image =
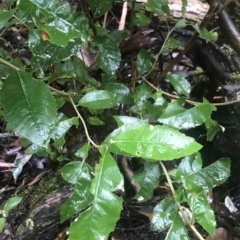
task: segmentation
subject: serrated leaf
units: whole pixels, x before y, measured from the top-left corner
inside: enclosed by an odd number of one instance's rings
[[[140,125],[140,126],[133,127],[119,134],[114,138],[111,139],[111,143],[121,150],[133,156],[159,161],[160,160],[171,160],[175,158],[179,158],[193,153],[198,151],[201,147],[201,145],[195,142],[193,138],[188,137],[181,133],[165,126]],[[109,152],[114,149],[109,148]]]
[[[168,6],[168,1],[166,0],[148,0],[147,3],[150,8],[156,13],[160,16],[164,15],[165,12],[168,15],[170,15],[170,10]]]
[[[167,77],[169,81],[177,92],[179,94],[180,94],[184,95],[188,97],[190,93],[191,89],[191,85],[190,84],[185,78],[180,75],[176,74],[170,74],[172,75],[168,75]]]
[[[200,191],[202,192],[196,191],[187,191],[186,193],[186,197],[194,216],[195,221],[199,223],[209,234],[213,236],[216,226],[216,222],[214,213],[209,204],[207,199],[207,195],[205,191]]]
[[[77,182],[76,183],[73,194],[69,200],[62,204],[60,208],[61,222],[63,222],[87,207],[91,202],[93,198],[93,197],[90,192],[91,183],[92,179],[91,170],[89,166],[85,163],[79,162],[75,162],[75,164],[70,163],[66,168],[64,167],[61,171],[64,177],[70,181],[75,182]],[[77,172],[75,168],[73,167],[77,166]],[[75,176],[70,176],[70,175],[74,175]]]
[[[211,189],[216,186],[224,182],[230,175],[230,159],[228,158],[221,158],[212,164],[192,174],[187,175],[182,178],[182,184],[183,182],[185,188],[191,190],[201,187],[207,190]]]
[[[137,68],[140,75],[146,74],[147,73],[151,71],[149,70],[151,70],[153,66],[154,60],[150,53],[145,49],[141,49],[138,54],[137,59]]]
[[[78,37],[81,35],[79,31],[74,24],[74,20],[68,3],[63,2],[56,0],[49,1],[47,0],[30,0],[26,2],[21,0],[18,7],[23,11],[31,11],[32,16],[34,22],[39,29],[44,31],[51,38],[48,40],[54,44],[62,46],[66,46],[70,40],[73,41],[73,39]]]
[[[144,161],[144,169],[142,172],[138,173],[133,176],[132,181],[134,183],[139,183],[139,184],[141,187],[137,194],[133,197],[136,199],[138,199],[138,201],[146,201],[152,198],[153,196],[153,190],[158,186],[159,182],[160,173],[159,168],[159,164],[156,162],[150,162]]]
[[[178,212],[175,212],[173,215],[172,220],[172,224],[168,232],[166,238],[165,236],[165,240],[174,240],[178,239],[185,240],[189,240],[188,235],[187,229],[186,228]]]
[[[56,117],[56,107],[54,99],[52,96],[50,91],[43,82],[38,82],[32,79],[31,75],[29,73],[21,72],[15,72],[10,75],[4,83],[3,87],[2,92],[1,100],[4,107],[4,113],[5,119],[11,127],[11,128],[16,130],[21,136],[26,138],[37,145],[41,145],[45,142],[50,141],[49,137],[50,129],[51,125],[55,123]]]
[[[178,99],[178,100],[172,103],[168,104],[168,106],[165,111],[158,120],[161,123],[180,129],[187,129],[195,127],[200,125],[210,118],[212,111],[213,110],[211,105],[207,103],[204,103],[189,109],[185,109],[182,105],[183,103],[183,99]]]
[[[94,198],[91,206],[76,219],[72,224],[70,228],[70,233],[69,240],[73,240],[78,239],[81,235],[81,240],[98,239],[107,239],[108,235],[114,228],[117,220],[119,219],[122,208],[122,199],[118,197],[111,192],[117,189],[123,185],[123,179],[121,174],[115,161],[112,157],[111,154],[102,149],[100,151],[102,155],[100,162],[96,167],[95,177],[92,183],[91,190],[90,190]],[[104,224],[99,224],[102,220],[104,216]]]
[[[22,197],[11,197],[11,198],[7,200],[7,201],[4,205],[4,211],[8,212],[15,207],[22,201]]]
[[[97,90],[88,93],[82,98],[80,100],[78,104],[85,107],[95,109],[102,109],[111,108],[115,106],[116,104],[115,98],[113,94],[113,93],[110,92],[106,90]]]
[[[172,199],[165,198],[154,207],[153,212],[153,217],[151,221],[151,231],[156,231],[160,232],[162,231],[171,225],[172,222],[171,217],[172,213],[176,211],[176,208],[175,201]]]
[[[95,38],[93,43],[98,47],[99,47],[99,54],[96,60],[97,65],[101,68],[106,72],[108,73],[112,73],[116,71],[118,68],[120,63],[121,57],[120,51],[117,43],[107,36],[100,36]]]

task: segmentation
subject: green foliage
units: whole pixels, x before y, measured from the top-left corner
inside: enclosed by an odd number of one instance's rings
[[[119,74],[118,69],[121,62],[119,43],[129,36],[125,31],[114,31],[110,34],[99,23],[98,18],[112,9],[112,1],[87,0],[86,10],[90,8],[93,19],[88,19],[88,13],[75,13],[65,1],[30,0],[18,2],[15,8],[6,10],[0,17],[0,30],[13,25],[20,28],[26,25],[29,31],[27,44],[32,54],[28,67],[4,50],[0,50],[0,75],[3,85],[0,94],[5,118],[9,129],[17,131],[22,137],[28,139],[32,144],[26,151],[37,154],[48,155],[54,160],[61,160],[64,156],[56,157],[62,152],[65,141],[65,135],[72,126],[78,127],[80,121],[84,129],[88,142],[75,152],[76,158],[62,168],[61,173],[65,181],[74,186],[73,196],[60,207],[61,223],[72,217],[76,218],[70,226],[69,240],[86,239],[94,240],[108,238],[109,233],[113,231],[122,209],[123,199],[117,194],[118,190],[123,190],[123,177],[113,156],[122,156],[141,159],[142,169],[132,177],[132,182],[139,184],[140,188],[134,197],[138,201],[146,201],[152,198],[154,189],[159,186],[159,177],[164,173],[171,187],[174,180],[178,185],[172,191],[172,197],[164,198],[154,207],[150,230],[155,231],[169,230],[165,239],[176,239],[176,233],[179,239],[189,239],[185,223],[192,227],[196,221],[210,234],[214,233],[216,223],[213,212],[208,204],[206,196],[208,190],[224,182],[230,174],[230,162],[228,158],[220,159],[208,167],[202,168],[202,161],[199,151],[202,147],[195,139],[185,134],[183,130],[202,126],[206,127],[208,141],[212,140],[217,133],[221,129],[217,122],[211,119],[212,112],[216,110],[214,106],[205,100],[199,104],[189,100],[191,86],[185,78],[176,74],[168,74],[167,80],[180,97],[176,101],[168,102],[163,91],[158,90],[154,92],[153,86],[147,82],[145,77],[151,78],[156,63],[150,52],[145,49],[139,51],[134,69],[136,74],[130,83]],[[137,26],[146,26],[150,21],[142,11],[147,9],[159,15],[169,15],[170,11],[166,0],[148,0],[147,4],[135,4],[133,24]],[[116,113],[116,108],[124,105],[128,111],[121,111],[121,115],[113,116],[119,126],[111,132],[101,145],[97,145],[90,137],[86,123],[97,126],[106,124],[104,120]],[[185,19],[180,19],[169,33],[166,40],[159,53],[170,53],[175,49],[182,50],[183,46],[175,39],[169,37],[172,30],[186,27]],[[0,231],[4,227],[8,211],[17,205],[22,199],[11,197],[4,206],[0,220]],[[58,108],[66,102],[70,102],[77,113],[77,117],[68,118],[62,114],[58,114]],[[164,161],[172,161],[183,157],[177,169],[170,176],[164,169]],[[89,153],[93,148],[97,149],[102,158],[96,159],[93,166],[87,162]],[[201,36],[208,40],[216,40],[216,33],[211,33],[194,25]],[[92,63],[87,64],[84,58],[78,58],[88,48],[90,55],[95,53]],[[23,167],[22,160],[18,159],[13,174],[16,180]],[[95,79],[90,71],[101,68],[101,72]],[[184,16],[188,0],[182,0],[182,15]],[[82,112],[87,114],[85,118],[81,117]],[[189,209],[184,207],[180,204],[188,205]],[[8,1],[10,7],[14,1]],[[194,105],[190,107],[187,102]]]
[[[7,200],[7,201],[4,205],[3,210],[0,210],[0,215],[3,215],[0,218],[0,232],[2,232],[2,231],[5,226],[6,221],[9,211],[15,207],[21,202],[22,198],[20,197],[11,197],[11,198]]]

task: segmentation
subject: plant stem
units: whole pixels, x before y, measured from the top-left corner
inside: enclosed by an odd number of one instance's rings
[[[69,96],[69,98],[78,116],[78,117],[81,121],[83,125],[85,132],[86,136],[88,140],[94,147],[99,148],[103,146],[99,145],[98,145],[90,138],[87,127],[86,126],[85,122],[78,110],[71,96]]]
[[[17,71],[20,71],[21,69],[17,67],[5,60],[1,58],[0,57],[0,62],[1,62],[11,68]]]
[[[201,235],[197,230],[193,224],[192,225],[188,218],[185,214],[180,203],[179,202],[175,200],[177,206],[179,211],[181,212],[182,216],[189,226],[194,233],[200,240],[204,240],[204,239]],[[165,175],[171,191],[174,197],[174,195],[175,191],[173,185],[172,186],[172,181],[167,171],[167,170],[162,162],[163,161],[159,161],[159,163],[162,168]]]

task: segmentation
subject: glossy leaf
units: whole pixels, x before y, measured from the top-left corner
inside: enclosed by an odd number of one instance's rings
[[[170,74],[172,75],[168,75],[167,77],[169,81],[174,88],[177,92],[179,94],[181,94],[188,97],[190,93],[191,89],[191,85],[190,84],[185,78],[180,75],[176,74]]]
[[[186,176],[193,173],[200,171],[201,171],[202,167],[202,160],[200,154],[201,153],[196,153],[189,156],[184,157],[179,165],[177,169],[176,176],[177,179],[180,179],[181,176]]]
[[[19,8],[23,11],[31,11],[33,18],[34,22],[39,29],[44,31],[49,37],[49,41],[54,44],[62,46],[66,46],[70,40],[72,41],[80,35],[80,32],[74,24],[74,20],[70,10],[70,7],[68,3],[62,2],[55,0],[50,1],[46,0],[30,0],[26,2],[24,1],[20,1]]]
[[[120,51],[117,43],[114,41],[109,37],[105,36],[101,36],[94,39],[94,43],[99,49],[99,54],[96,60],[97,65],[101,68],[106,72],[108,73],[112,73],[116,71],[118,68],[120,63],[121,57]]]
[[[178,99],[178,100],[174,102],[169,104],[165,111],[158,120],[161,123],[180,129],[187,129],[195,127],[200,125],[210,118],[212,111],[213,110],[211,105],[207,103],[202,104],[189,109],[187,109],[183,107],[182,106],[184,100],[182,99]]]
[[[151,70],[153,66],[154,60],[149,52],[145,49],[141,49],[138,54],[137,61],[137,68],[140,75],[146,74],[147,73],[151,71],[149,70]]]
[[[14,13],[16,10],[17,9],[14,9],[10,10],[6,11],[6,12],[1,10],[0,19],[0,29],[4,29],[2,28],[6,27],[7,24],[10,19],[14,14]]]
[[[138,173],[137,173],[133,176],[132,181],[134,183],[140,183],[138,184],[142,187],[141,188],[138,193],[134,196],[134,198],[139,200],[140,201],[145,201],[150,200],[153,196],[153,190],[158,186],[159,182],[160,173],[159,168],[159,164],[156,162],[150,162],[144,161],[144,169],[142,172]]]
[[[47,143],[50,139],[49,138],[50,128],[55,121],[56,117],[56,108],[54,99],[46,85],[42,82],[38,82],[32,79],[30,73],[20,72],[16,72],[10,75],[4,83],[2,91],[2,96],[1,100],[4,107],[4,115],[6,120],[11,128],[16,130],[21,136],[27,138],[32,142],[38,145],[42,145],[46,141]]]
[[[121,133],[111,140],[112,144],[121,150],[132,155],[133,156],[140,157],[152,160],[171,160],[175,158],[179,158],[193,153],[198,151],[202,147],[192,139],[177,131],[167,127],[163,126],[142,125],[140,126],[133,127],[130,129],[128,129]],[[111,152],[112,150],[110,147],[109,149]]]
[[[81,98],[78,104],[85,107],[95,109],[102,109],[111,108],[115,106],[116,104],[115,98],[113,94],[111,92],[104,90],[98,90],[87,93],[83,98]]]
[[[125,124],[134,124],[136,123],[140,125],[143,124],[147,124],[148,122],[148,120],[145,120],[137,118],[126,116],[114,116],[114,118],[116,121],[119,127],[120,127]]]
[[[86,144],[82,146],[74,155],[77,157],[82,158],[82,160],[85,160],[86,159],[88,155],[88,151],[91,149],[91,145],[90,144]]]
[[[131,98],[130,91],[128,87],[120,83],[107,82],[102,85],[102,89],[107,90],[113,93],[118,103],[129,104],[133,102],[133,99]]]
[[[91,169],[86,163],[79,162],[75,162],[64,166],[61,171],[64,177],[64,178],[69,180],[69,182],[73,182],[76,183],[75,188],[73,194],[69,200],[62,204],[60,208],[61,222],[63,222],[76,214],[87,207],[91,202],[93,200],[93,196],[91,195],[90,190],[92,180]]]
[[[47,41],[42,40],[41,35],[39,30],[31,30],[29,33],[28,41],[28,45],[33,55],[31,59],[31,63],[32,63],[34,68],[36,69],[40,69],[44,70],[46,69],[52,64],[56,62],[59,62],[75,54],[81,48],[82,44],[82,42],[80,38],[77,39],[73,42],[69,42],[67,46],[65,47],[57,46]]]
[[[183,182],[185,188],[191,190],[200,187],[204,188],[206,190],[212,189],[214,187],[219,185],[219,184],[224,182],[230,175],[230,159],[228,158],[221,158],[212,164],[204,168],[199,171],[192,174],[190,174],[182,178],[182,182]]]
[[[199,223],[209,234],[213,235],[215,231],[216,226],[216,222],[214,213],[209,204],[207,199],[207,195],[205,191],[203,191],[199,192],[199,188],[198,191],[190,191],[192,192],[187,191],[186,193],[186,197],[191,209],[194,216],[195,221]]]
[[[172,213],[176,211],[176,208],[175,201],[172,199],[165,198],[154,207],[153,212],[153,217],[151,221],[151,231],[156,231],[160,232],[162,231],[171,225],[172,222],[171,217]]]
[[[4,205],[4,211],[8,212],[15,207],[22,201],[22,197],[11,197],[11,198],[7,200],[7,201]]]
[[[81,240],[98,239],[107,239],[108,235],[114,228],[116,223],[120,216],[120,213],[122,209],[122,199],[113,194],[112,191],[122,188],[123,183],[123,179],[121,174],[115,161],[112,157],[111,154],[102,149],[100,151],[102,155],[100,162],[96,167],[95,177],[92,183],[91,190],[90,190],[94,198],[91,206],[76,219],[72,224],[70,228],[70,233],[69,240],[73,240],[78,239],[81,235]],[[103,220],[104,217],[104,223],[100,224]]]
[[[177,211],[173,214],[172,220],[172,224],[168,232],[166,238],[165,236],[165,240],[174,240],[178,239],[185,240],[189,240],[188,235],[187,229],[186,228],[180,216]]]

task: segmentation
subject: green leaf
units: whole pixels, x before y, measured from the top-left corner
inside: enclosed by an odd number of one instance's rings
[[[78,50],[82,47],[82,42],[80,38],[78,38],[73,42],[69,42],[67,46],[65,47],[57,46],[48,41],[46,41],[42,40],[39,30],[32,30],[29,32],[28,41],[28,45],[33,55],[31,59],[31,62],[33,66],[36,70],[39,69],[43,70],[47,69],[50,65],[54,63],[59,62],[64,59],[68,58],[73,55],[75,55]],[[71,72],[67,72],[68,74]]]
[[[91,116],[90,117],[86,117],[88,118],[86,119],[89,124],[96,126],[100,126],[105,124],[102,120],[97,117]]]
[[[110,0],[98,1],[100,0],[87,0],[87,2],[91,10],[92,15],[93,13],[94,18],[97,18],[101,16],[105,13],[109,11],[111,8],[112,7],[111,2]]]
[[[184,101],[185,100],[180,98],[176,101],[172,103],[168,104],[168,106],[165,111],[158,120],[161,123],[180,129],[187,129],[195,127],[200,125],[210,118],[212,111],[212,106],[208,103],[204,103],[194,107],[190,109],[185,109],[182,105]]]
[[[145,14],[138,12],[134,14],[134,17],[133,24],[137,26],[145,26],[149,24],[150,22],[150,20]]]
[[[191,90],[191,86],[189,82],[183,77],[181,75],[175,74],[170,74],[172,75],[168,75],[167,78],[179,95],[180,94],[185,95],[187,98],[189,95]]]
[[[8,212],[15,207],[22,201],[22,197],[11,197],[11,198],[7,200],[7,201],[4,205],[4,211]]]
[[[85,163],[78,161],[73,161],[73,162],[66,164],[61,170],[62,177],[68,182],[74,184],[76,184],[80,176],[86,172],[89,172],[90,167]]]
[[[101,68],[106,72],[109,73],[111,73],[115,72],[118,68],[120,63],[121,57],[120,51],[117,43],[114,41],[108,36],[99,36],[94,39],[93,44],[95,44],[98,48],[99,46],[99,54],[96,60],[97,65]]]
[[[95,109],[102,109],[111,108],[115,106],[116,104],[115,98],[113,94],[110,92],[106,90],[98,90],[87,93],[83,98],[81,98],[78,104],[85,107]]]
[[[165,240],[174,240],[178,239],[185,240],[189,240],[188,235],[187,229],[186,228],[178,212],[175,212],[173,215],[172,220],[172,224],[168,232],[166,238],[165,236]]]
[[[205,125],[207,129],[207,139],[208,141],[212,141],[216,135],[221,129],[221,128],[217,121],[210,119],[208,119],[205,123]]]
[[[61,1],[55,0],[50,1],[46,0],[30,0],[26,2],[20,0],[19,7],[22,11],[31,11],[32,17],[34,22],[39,29],[44,31],[50,37],[49,41],[56,45],[65,46],[67,45],[69,41],[73,41],[73,40],[81,35],[80,32],[74,24],[74,20],[71,12],[69,4]]]
[[[152,68],[154,61],[154,60],[149,52],[145,49],[141,49],[138,54],[137,61],[137,68],[140,75],[146,74],[146,73],[150,72],[150,71]]]
[[[80,162],[76,162],[73,164],[69,163],[67,167],[63,167],[61,171],[64,177],[70,181],[72,182],[76,182],[75,188],[73,194],[70,199],[61,205],[60,210],[61,222],[63,222],[76,214],[87,207],[91,202],[93,198],[93,197],[90,192],[91,183],[92,181],[91,168],[85,163]],[[77,167],[77,170],[74,168]]]
[[[6,222],[6,218],[2,218],[4,217],[0,218],[0,234],[2,232],[5,226]]]
[[[70,233],[69,240],[74,240],[79,239],[79,236],[81,236],[81,240],[98,239],[107,239],[108,235],[114,228],[116,223],[120,216],[120,213],[122,209],[123,200],[111,192],[116,190],[123,185],[123,179],[118,167],[115,161],[110,154],[102,149],[100,151],[102,155],[100,162],[96,167],[95,177],[92,183],[91,192],[94,197],[93,201],[91,206],[76,219],[72,224],[70,228]],[[104,224],[100,224],[103,220],[104,216]]]
[[[62,147],[65,142],[65,141],[64,137],[67,132],[73,125],[78,126],[79,122],[77,117],[72,117],[74,118],[66,119],[55,124],[53,128],[51,129],[50,134],[50,138],[52,138],[55,142],[55,146],[58,148]]]
[[[202,160],[199,152],[196,153],[189,156],[184,157],[181,161],[181,162],[178,167],[177,170],[176,174],[176,178],[179,179],[182,177],[180,176],[186,176],[190,174],[192,174],[196,172],[201,171],[202,167]]]
[[[176,208],[175,201],[172,199],[165,198],[154,207],[153,212],[153,217],[151,221],[151,231],[156,231],[160,232],[162,231],[171,225],[172,222],[171,217],[172,213],[175,212],[176,212]]]
[[[111,82],[107,82],[102,85],[102,89],[107,90],[113,93],[115,97],[117,102],[120,103],[125,104],[129,104],[133,102],[133,100],[130,94],[130,91],[128,87],[124,85],[125,84]]]
[[[182,16],[184,16],[186,11],[187,3],[188,5],[188,0],[182,0]]]
[[[187,26],[185,20],[186,19],[181,19],[175,24],[174,29],[178,29],[185,28]],[[181,1],[185,1],[187,0],[183,0]],[[182,7],[183,9],[183,6]]]
[[[168,15],[170,15],[170,10],[168,6],[168,1],[166,0],[148,0],[147,3],[150,8],[156,13],[160,16],[164,15],[165,12]]]
[[[15,162],[15,163],[17,167],[12,169],[13,179],[14,177],[14,182],[16,183],[18,177],[22,171],[24,162],[25,162],[25,159],[23,158],[18,158],[20,159],[16,159]]]
[[[213,187],[217,186],[225,181],[230,175],[230,159],[228,158],[221,158],[212,164],[192,174],[187,175],[182,178],[182,184],[183,182],[185,188],[191,190],[195,189],[200,187],[205,189],[206,190],[212,189]]]
[[[153,190],[158,186],[159,182],[160,173],[159,168],[159,164],[156,162],[150,162],[144,161],[144,170],[141,172],[134,175],[132,179],[133,184],[134,183],[138,182],[141,187],[141,188],[138,193],[134,196],[134,199],[138,199],[138,201],[145,201],[150,200],[153,196]]]
[[[210,41],[216,41],[218,38],[218,34],[215,32],[209,32],[205,27],[202,29],[199,28],[198,24],[194,24],[196,25],[192,25],[194,29],[198,32],[200,36],[204,38],[205,40]]]
[[[126,130],[117,135],[114,139],[113,137],[110,142],[114,145],[119,149],[133,156],[159,161],[160,160],[171,160],[175,158],[179,158],[193,153],[198,151],[201,147],[201,145],[195,142],[193,138],[188,137],[181,133],[177,131],[167,127],[163,126],[142,125],[134,127],[133,125],[130,129],[126,128]],[[109,152],[114,149],[109,148]]]
[[[4,107],[4,116],[11,128],[16,130],[21,136],[26,138],[38,145],[42,145],[44,142],[48,142],[49,140],[50,127],[55,123],[56,117],[56,108],[54,99],[52,96],[50,91],[43,82],[38,82],[32,79],[31,75],[29,73],[21,72],[16,72],[10,75],[4,83],[2,91],[2,96],[1,100]]]
[[[203,191],[199,192],[199,188],[198,191],[187,191],[186,194],[187,200],[193,213],[195,221],[199,223],[209,234],[213,236],[216,226],[216,222],[214,213],[209,204],[207,199],[207,195],[205,191]]]
[[[88,155],[88,151],[91,149],[91,145],[87,144],[83,145],[74,155],[77,157],[82,158],[82,160],[85,160],[86,159]]]
[[[162,51],[162,53],[167,54],[173,52],[175,50],[183,50],[184,48],[180,42],[180,41],[177,40],[177,39],[170,37],[166,40],[168,41],[164,44]]]
[[[114,116],[114,118],[116,121],[119,127],[120,127],[125,124],[134,124],[136,123],[140,125],[141,124],[147,124],[148,122],[148,120],[145,120],[137,118],[125,116]]]
[[[4,28],[4,26],[5,28],[7,24],[10,19],[14,14],[16,10],[17,9],[11,9],[13,10],[3,11],[1,9],[0,20],[0,29]]]

